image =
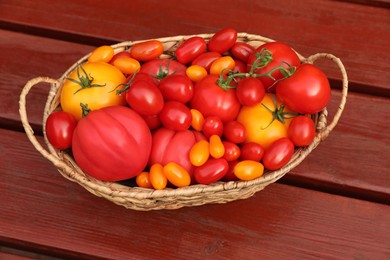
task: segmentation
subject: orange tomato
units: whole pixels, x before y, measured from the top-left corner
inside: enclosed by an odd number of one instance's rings
[[[203,124],[204,120],[204,117],[200,111],[196,109],[190,109],[191,114],[192,116],[192,120],[191,124],[192,128],[196,130],[197,131],[202,131]]]
[[[213,134],[215,135],[210,136],[209,141],[209,146],[210,154],[213,158],[218,159],[223,157],[225,153],[225,148],[220,137],[220,136]]]
[[[208,142],[205,140],[201,140],[197,142],[196,142],[192,147],[189,154],[190,160],[193,166],[200,166],[204,164],[208,160],[210,155],[209,146],[209,142]]]
[[[174,162],[170,162],[164,166],[163,169],[164,174],[170,183],[177,187],[185,187],[190,185],[191,183],[191,177],[187,170],[185,168]]]
[[[160,190],[164,189],[167,185],[167,178],[164,173],[163,167],[161,164],[157,163],[155,164],[153,164],[150,169],[149,176],[150,181],[154,189],[159,190]]]
[[[91,54],[88,58],[88,62],[109,62],[114,55],[114,50],[111,46],[103,45],[105,46],[101,46],[93,50]]]
[[[264,166],[259,162],[250,160],[245,160],[237,163],[234,168],[234,172],[235,176],[241,180],[248,181],[255,179],[263,175],[264,170]]]
[[[137,60],[130,57],[119,57],[111,63],[123,73],[126,74],[133,74],[137,72],[140,68],[140,64]]]
[[[139,187],[146,188],[153,188],[153,187],[150,181],[149,177],[149,173],[147,172],[141,172],[136,178],[136,182]]]
[[[210,74],[215,74],[220,75],[221,73],[224,75],[226,75],[229,71],[233,70],[235,66],[235,62],[233,58],[229,56],[223,56],[219,58],[212,63],[210,69]]]
[[[148,40],[150,41],[146,41],[138,43],[132,46],[130,50],[130,53],[133,58],[139,61],[146,62],[157,58],[162,54],[164,50],[164,46],[163,45],[160,41],[156,40]]]
[[[197,65],[190,65],[186,70],[186,74],[193,82],[197,82],[204,78],[208,74],[206,69],[204,67]]]

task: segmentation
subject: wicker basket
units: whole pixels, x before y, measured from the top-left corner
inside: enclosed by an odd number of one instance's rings
[[[20,96],[20,116],[27,135],[34,146],[43,156],[53,163],[60,173],[66,178],[77,183],[93,194],[99,196],[130,209],[145,211],[149,210],[176,209],[187,206],[194,206],[212,203],[224,203],[250,197],[270,184],[275,182],[303,161],[318,144],[326,138],[336,125],[341,115],[345,105],[348,89],[348,81],[346,72],[342,62],[332,54],[319,53],[307,58],[297,54],[303,63],[312,63],[318,59],[323,58],[333,61],[341,71],[342,77],[342,94],[339,106],[331,122],[327,124],[327,109],[313,116],[317,130],[316,139],[307,147],[297,149],[289,163],[277,171],[266,171],[262,177],[251,181],[241,181],[219,182],[208,185],[193,185],[188,187],[173,189],[155,190],[136,187],[131,187],[117,183],[99,181],[85,174],[77,165],[70,154],[57,150],[50,145],[44,132],[45,141],[48,149],[43,148],[34,135],[33,131],[28,122],[26,107],[26,97],[32,87],[38,83],[42,82],[51,83],[50,92],[45,106],[43,118],[43,131],[45,131],[45,123],[49,114],[60,109],[60,95],[62,86],[66,77],[78,66],[86,61],[89,53],[74,64],[57,80],[44,77],[38,77],[27,82]],[[171,58],[176,48],[184,41],[194,35],[161,38],[157,39],[163,43],[165,52],[161,57]],[[255,47],[272,40],[258,35],[239,33],[237,40],[247,43]],[[112,45],[116,53],[128,49],[137,42],[128,41]],[[211,38],[213,34],[196,35],[202,37],[207,41]]]

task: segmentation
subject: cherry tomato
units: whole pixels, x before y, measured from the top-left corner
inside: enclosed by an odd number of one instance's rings
[[[210,70],[211,64],[216,60],[222,56],[220,53],[216,52],[205,52],[192,61],[192,65],[197,65],[205,68],[208,73]]]
[[[240,180],[249,181],[257,178],[262,176],[264,171],[264,165],[259,162],[254,161],[250,160],[243,160],[245,161],[241,161],[235,165],[234,169],[234,173]]]
[[[315,134],[315,127],[314,123],[312,119],[306,116],[298,116],[294,118],[293,118],[289,126],[288,131],[288,135],[289,139],[293,142],[295,146],[307,146],[314,140]]]
[[[209,146],[209,142],[205,140],[201,140],[197,142],[192,146],[192,147],[189,154],[190,160],[193,166],[200,166],[204,164],[209,159],[210,153]]]
[[[103,45],[105,46],[101,46],[93,50],[89,57],[88,58],[88,62],[104,62],[108,63],[112,58],[114,55],[114,50],[111,46]]]
[[[292,157],[292,156],[294,152],[294,144],[287,137],[285,138],[281,138],[272,143],[269,148],[265,150],[265,153],[262,160],[265,168],[266,168],[270,170],[276,170],[281,168],[286,164],[287,164]]]
[[[149,177],[149,173],[147,172],[141,172],[136,178],[136,182],[139,187],[146,188],[153,188],[153,187],[150,181]]]
[[[157,58],[162,54],[164,50],[164,46],[163,45],[160,41],[156,40],[148,40],[150,41],[146,41],[135,44],[131,47],[130,52],[131,56],[135,59],[139,61],[145,62],[156,59]]]
[[[233,69],[234,72],[239,73],[246,73],[247,71],[247,67],[246,63],[243,62],[239,60],[234,59],[235,65]]]
[[[130,58],[132,58],[129,52],[127,51],[123,51],[119,52],[115,54],[114,55],[109,62],[112,66],[113,64],[113,63],[116,59],[125,57]]]
[[[208,43],[208,49],[211,51],[217,52],[221,54],[225,53],[227,51],[231,48],[232,48],[235,43],[237,39],[237,31],[234,29],[230,28],[226,28],[219,31],[212,36]]]
[[[223,143],[225,151],[223,158],[225,158],[229,163],[229,161],[233,161],[237,160],[240,156],[241,152],[239,147],[235,144],[231,142],[224,141],[221,143]]]
[[[135,111],[141,115],[145,116],[156,115],[163,109],[164,104],[164,100],[162,95],[160,91],[156,86],[152,84],[147,81],[137,80],[131,84],[131,87],[127,90],[126,95],[126,100],[129,106]]]
[[[237,59],[245,63],[247,63],[250,55],[255,51],[255,48],[247,43],[241,42],[237,42],[232,46],[231,50],[232,56]]]
[[[122,73],[127,74],[133,74],[137,72],[140,68],[141,65],[140,64],[137,60],[130,57],[117,57],[114,61],[110,62],[113,65],[121,71]]]
[[[158,115],[156,114],[154,115],[146,116],[142,116],[143,118],[147,124],[150,130],[153,130],[159,128],[161,126],[161,122]]]
[[[198,131],[202,131],[204,120],[204,118],[200,111],[199,111],[195,109],[190,109],[190,110],[192,117],[192,121],[191,125],[194,130]]]
[[[174,74],[168,76],[164,78],[160,81],[159,88],[163,96],[165,101],[177,101],[182,103],[186,103],[192,99],[193,93],[193,84],[191,80],[185,75],[178,75]]]
[[[264,155],[265,151],[263,147],[259,144],[254,142],[247,142],[249,143],[245,143],[241,148],[241,151],[240,160],[246,160],[261,161]]]
[[[205,118],[203,123],[202,130],[205,136],[209,138],[210,136],[215,135],[222,136],[223,132],[223,124],[220,118],[216,116],[210,116],[206,118]]]
[[[185,41],[177,48],[175,52],[177,60],[182,64],[186,64],[191,62],[200,55],[200,54],[205,53],[207,46],[206,42],[203,38],[198,36],[195,36],[190,38]]]
[[[75,129],[77,124],[77,120],[73,116],[72,114],[62,111],[54,112],[48,116],[45,127],[46,134],[49,141],[51,145],[57,149],[62,150],[70,148],[72,144],[73,133]]]
[[[225,139],[233,143],[237,143],[235,144],[241,143],[245,141],[247,137],[247,133],[245,128],[244,125],[237,121],[234,120],[229,122],[224,125],[223,136]]]
[[[178,74],[183,75],[185,75],[187,67],[184,65],[174,60],[163,58],[159,59],[157,59],[151,60],[142,64],[140,71],[141,72],[151,75],[152,77],[156,79],[156,84],[162,79],[169,75],[173,74],[178,75]]]
[[[234,173],[234,169],[235,165],[240,161],[236,160],[234,161],[230,161],[228,162],[229,168],[228,172],[225,175],[222,179],[224,181],[233,181],[240,180],[237,177]]]
[[[228,163],[225,159],[221,158],[220,159],[216,159],[210,158],[206,163],[199,167],[195,167],[193,174],[194,177],[196,181],[197,182],[201,184],[210,184],[215,182],[221,179],[225,176],[229,169],[229,167]]]
[[[233,70],[235,66],[235,62],[233,58],[229,56],[224,56],[220,58],[219,58],[212,63],[210,69],[210,74],[220,75],[221,73],[224,75]]]
[[[265,89],[262,83],[259,79],[252,77],[248,77],[240,80],[236,89],[236,94],[239,101],[243,106],[252,106],[258,104],[264,97],[265,93]]]
[[[208,74],[207,70],[203,67],[198,65],[190,65],[186,70],[186,74],[193,82],[197,82],[204,78]]]
[[[164,166],[163,169],[164,174],[168,181],[172,184],[177,187],[185,187],[190,185],[191,183],[191,177],[187,170],[178,164],[174,162],[170,162]]]
[[[162,165],[158,163],[156,163],[151,166],[149,174],[150,183],[152,184],[153,188],[157,190],[161,190],[165,188],[167,185],[168,180],[164,173],[164,169]]]
[[[210,154],[213,158],[218,159],[223,157],[225,153],[225,148],[220,137],[217,135],[212,135],[209,139],[209,148]]]
[[[182,103],[175,101],[169,101],[164,104],[164,105],[159,115],[161,122],[166,128],[177,131],[187,130],[190,126],[192,122],[192,116],[190,110],[187,106]]]

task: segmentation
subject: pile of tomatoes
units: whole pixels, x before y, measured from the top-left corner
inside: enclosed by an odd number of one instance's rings
[[[65,79],[61,91],[61,111],[52,113],[47,119],[45,131],[48,139],[55,148],[62,150],[69,149],[81,170],[102,181],[116,181],[135,179],[138,186],[146,188],[161,189],[167,187],[183,187],[195,184],[209,184],[219,181],[252,180],[263,175],[264,171],[279,169],[289,162],[296,147],[308,146],[315,137],[315,126],[311,116],[325,108],[330,99],[330,88],[328,79],[319,68],[311,64],[302,64],[298,56],[290,46],[279,42],[269,42],[255,48],[247,43],[237,41],[237,31],[231,28],[226,28],[214,34],[209,41],[197,36],[191,37],[179,44],[170,58],[164,58],[164,45],[156,39],[137,43],[118,53],[110,46],[102,46],[95,49],[84,63],[80,65]]]

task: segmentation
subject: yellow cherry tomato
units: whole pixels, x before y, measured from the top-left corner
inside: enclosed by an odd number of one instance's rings
[[[215,74],[220,75],[221,73],[224,75],[226,75],[229,71],[233,70],[235,66],[235,62],[233,58],[230,56],[223,56],[219,58],[212,63],[210,69],[210,74]]]
[[[248,181],[255,179],[263,175],[264,170],[264,166],[260,162],[249,160],[244,160],[239,162],[235,165],[235,166],[233,171],[237,178],[241,180]]]
[[[201,166],[205,163],[206,163],[209,158],[210,154],[209,146],[209,142],[205,140],[200,140],[194,144],[190,150],[189,156],[190,158],[190,162],[195,166]]]
[[[150,169],[149,176],[150,181],[154,189],[159,190],[160,190],[164,189],[167,185],[167,179],[164,173],[163,167],[161,164],[155,163],[157,164],[153,164]]]
[[[111,63],[123,73],[126,74],[133,74],[137,72],[140,68],[141,66],[139,62],[139,61],[130,57],[119,57]]]
[[[225,148],[220,137],[220,136],[213,134],[215,135],[210,136],[209,141],[209,146],[210,154],[213,158],[218,159],[223,157],[225,153]]]
[[[153,188],[153,187],[150,181],[149,177],[149,173],[147,172],[142,172],[136,176],[136,182],[139,187],[146,188]]]
[[[199,110],[195,109],[190,109],[190,110],[192,117],[192,122],[191,124],[192,128],[196,130],[197,131],[202,131],[203,124],[204,120],[204,116],[203,115]]]
[[[105,46],[101,46],[93,50],[91,54],[88,58],[88,62],[109,62],[114,55],[114,50],[111,46],[103,45]]]
[[[193,82],[197,82],[204,78],[208,74],[206,69],[204,67],[197,65],[190,65],[186,70],[186,74]]]
[[[191,183],[191,177],[187,170],[180,165],[174,162],[170,162],[163,167],[163,171],[165,176],[171,184],[172,184],[177,187],[185,187],[190,185]]]

